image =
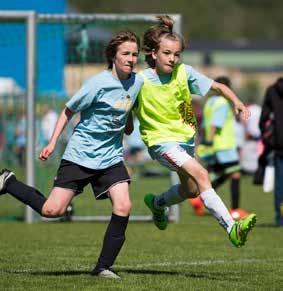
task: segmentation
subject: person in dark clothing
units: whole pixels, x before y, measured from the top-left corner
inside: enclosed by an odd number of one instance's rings
[[[262,136],[268,150],[272,149],[274,152],[275,180],[275,185],[274,189],[275,197],[275,217],[276,225],[283,227],[283,132],[282,128],[283,122],[283,77],[280,77],[274,84],[267,88],[265,95],[259,124]],[[269,131],[268,138],[265,137]]]

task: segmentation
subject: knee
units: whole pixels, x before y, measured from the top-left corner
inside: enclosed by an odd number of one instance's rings
[[[197,185],[193,185],[195,186],[187,188],[181,187],[180,189],[182,197],[186,198],[184,199],[186,199],[190,198],[189,199],[198,197],[200,193],[199,189],[198,189]]]
[[[51,205],[53,206],[48,205],[44,205],[42,209],[42,214],[43,216],[52,218],[53,217],[59,217],[65,214],[66,208],[61,207],[57,205]]]
[[[190,191],[189,195],[191,196],[188,198],[197,198],[200,194],[200,192],[198,188],[197,188],[192,191]]]
[[[124,201],[118,204],[114,207],[114,212],[119,215],[125,216],[129,215],[130,211],[132,207],[132,204],[130,200],[126,201]]]

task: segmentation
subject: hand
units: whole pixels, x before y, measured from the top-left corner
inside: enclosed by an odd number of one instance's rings
[[[249,119],[249,118],[251,115],[251,113],[248,108],[246,108],[244,104],[242,102],[238,102],[234,104],[234,110],[237,115],[240,114],[241,114],[242,119],[245,120]]]
[[[41,150],[39,157],[40,160],[44,161],[48,159],[49,157],[53,152],[55,148],[55,146],[53,144],[49,143],[48,145]]]

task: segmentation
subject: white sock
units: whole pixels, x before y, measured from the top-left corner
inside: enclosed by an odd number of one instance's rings
[[[172,205],[177,204],[185,200],[187,198],[183,198],[179,193],[179,188],[180,184],[176,184],[171,187],[165,192],[155,197],[154,204],[155,207],[160,209],[161,208],[168,207]]]
[[[229,234],[231,230],[234,223],[234,221],[226,207],[221,199],[217,194],[213,188],[211,188],[201,193],[200,196],[205,206],[209,211],[218,221],[221,226],[222,226]]]

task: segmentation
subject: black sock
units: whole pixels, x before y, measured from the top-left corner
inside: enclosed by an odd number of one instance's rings
[[[41,211],[46,199],[38,190],[23,183],[17,180],[15,176],[11,176],[7,181],[5,186],[5,190],[11,195],[20,201],[29,206],[41,215]]]
[[[103,244],[101,252],[96,266],[92,272],[93,274],[97,273],[101,269],[109,269],[113,264],[123,245],[125,240],[125,233],[128,223],[129,216],[125,217],[116,215],[117,214],[112,213],[112,216],[104,236]]]
[[[233,179],[232,177],[230,186],[231,194],[231,203],[232,209],[234,209],[239,208],[240,190],[240,180],[238,179]]]
[[[218,177],[212,181],[212,188],[216,189],[224,183],[227,179],[227,175],[225,174],[220,174],[222,175]]]

